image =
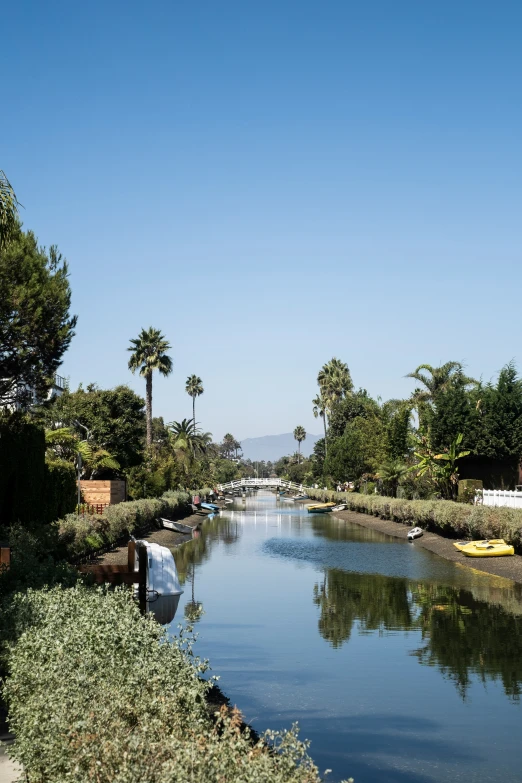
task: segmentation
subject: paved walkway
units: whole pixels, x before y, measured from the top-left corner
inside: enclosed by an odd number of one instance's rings
[[[7,757],[5,745],[12,741],[12,735],[6,734],[0,734],[0,741],[2,744],[0,747],[0,783],[13,783],[20,779],[21,768]]]

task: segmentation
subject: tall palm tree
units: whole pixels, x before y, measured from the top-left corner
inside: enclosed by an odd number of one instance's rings
[[[324,398],[320,395],[316,395],[316,397],[312,400],[313,410],[313,414],[315,418],[321,417],[323,420],[324,431],[325,455],[327,451],[327,435],[326,422],[327,404]]]
[[[353,384],[348,366],[343,362],[334,356],[329,362],[324,365],[318,373],[317,380],[320,390],[321,396],[326,404],[325,415],[329,416],[335,403],[351,392],[353,388]]]
[[[4,172],[0,169],[0,251],[6,247],[16,229],[18,222],[18,206],[20,206],[12,187]]]
[[[187,378],[185,390],[192,399],[193,407],[193,417],[194,422],[196,421],[195,412],[195,399],[199,396],[204,393],[203,383],[201,378],[193,374]]]
[[[298,443],[298,465],[300,462],[300,458],[301,454],[300,450],[301,442],[306,439],[306,432],[303,426],[297,425],[293,432],[294,437]]]
[[[143,329],[137,338],[130,340],[131,345],[128,349],[132,354],[128,364],[129,368],[133,373],[139,370],[139,375],[146,378],[146,425],[147,433],[146,438],[147,448],[151,449],[152,443],[152,374],[156,370],[166,377],[172,372],[173,365],[172,360],[166,353],[171,347],[166,339],[159,330],[149,326],[149,330]]]

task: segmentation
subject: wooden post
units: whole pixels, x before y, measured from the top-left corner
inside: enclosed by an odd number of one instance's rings
[[[140,610],[144,615],[146,611],[146,601],[147,597],[146,588],[147,558],[148,556],[146,547],[140,546],[138,550],[139,566],[138,592]]]
[[[133,540],[129,540],[128,545],[128,569],[130,573],[134,572],[135,567],[136,547],[136,542]]]

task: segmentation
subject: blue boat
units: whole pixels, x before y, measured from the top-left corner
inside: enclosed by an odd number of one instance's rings
[[[200,504],[201,508],[206,509],[215,513],[219,511],[221,509],[220,508],[217,504],[203,502]]]

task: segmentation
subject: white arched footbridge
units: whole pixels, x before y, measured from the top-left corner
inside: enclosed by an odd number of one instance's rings
[[[304,485],[278,478],[242,478],[222,484],[218,484],[218,489],[222,492],[231,492],[245,490],[254,488],[277,489],[282,488],[301,492],[307,488]]]

